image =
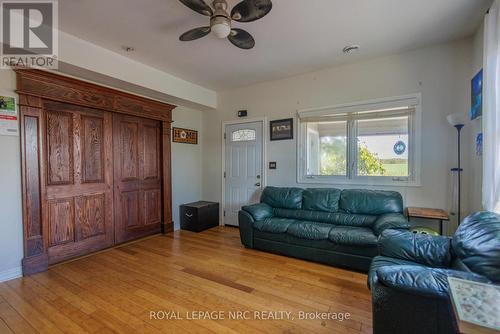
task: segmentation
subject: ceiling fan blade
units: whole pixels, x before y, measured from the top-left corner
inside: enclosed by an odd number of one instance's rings
[[[251,22],[259,19],[265,16],[270,12],[272,8],[272,4],[271,0],[243,0],[234,7],[231,12],[231,16],[233,20],[240,22]]]
[[[250,49],[254,47],[255,45],[255,41],[253,37],[247,32],[245,30],[234,28],[236,29],[232,29],[230,34],[228,37],[229,41],[234,45],[242,49]]]
[[[212,16],[213,12],[210,6],[205,3],[204,0],[178,0],[181,2],[186,6],[195,11],[203,15],[208,16]]]
[[[179,40],[184,41],[190,41],[198,39],[208,35],[211,31],[210,25],[205,27],[200,27],[192,29],[186,32],[179,37]]]

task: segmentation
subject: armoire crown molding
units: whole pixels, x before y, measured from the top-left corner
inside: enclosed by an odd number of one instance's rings
[[[106,87],[69,77],[46,71],[34,69],[17,68],[13,70],[17,73],[17,93],[21,95],[39,97],[44,99],[67,103],[109,111],[168,122],[172,122],[172,111],[176,106]],[[34,107],[28,99],[20,99],[19,104]]]

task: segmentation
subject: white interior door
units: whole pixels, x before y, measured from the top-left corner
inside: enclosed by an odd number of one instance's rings
[[[227,225],[238,226],[238,212],[242,206],[257,203],[259,200],[263,184],[263,172],[262,168],[263,150],[263,122],[254,122],[229,125],[225,126],[225,184],[224,223]]]

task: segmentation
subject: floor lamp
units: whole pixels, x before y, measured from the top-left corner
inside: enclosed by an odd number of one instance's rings
[[[461,173],[464,171],[461,167],[461,131],[465,125],[467,119],[465,115],[458,113],[454,113],[456,114],[451,114],[446,117],[448,121],[457,131],[457,167],[450,169],[454,172],[457,172],[458,182],[458,189],[457,210],[457,222],[459,226],[461,222]]]

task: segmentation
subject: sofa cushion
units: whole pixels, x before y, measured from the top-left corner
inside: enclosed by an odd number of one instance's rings
[[[343,190],[340,199],[340,208],[348,213],[355,214],[378,215],[389,213],[403,213],[403,202],[402,197],[399,192],[391,191],[365,190],[357,189],[350,189],[348,190]]]
[[[299,209],[301,209],[302,205],[302,197],[303,189],[297,188],[286,188],[270,187],[266,187],[263,192],[261,198],[261,202],[265,203],[274,208]]]
[[[318,211],[299,210],[281,209],[273,209],[274,216],[278,217],[317,222],[348,226],[371,227],[377,218],[376,216],[364,215],[349,214],[338,212],[333,213]]]
[[[361,247],[373,247],[377,246],[377,238],[373,232],[372,229],[364,227],[340,226],[334,226],[330,231],[328,237],[330,241],[341,244],[346,245],[351,245]]]
[[[305,210],[319,211],[328,212],[337,212],[339,208],[339,202],[340,198],[341,190],[333,188],[320,188],[318,189],[308,189],[304,190],[303,195],[303,201],[302,208]]]
[[[458,228],[452,240],[452,246],[453,250],[463,265],[465,265],[469,270],[487,277],[494,282],[500,282],[500,215],[489,212],[478,212],[466,218]]]
[[[368,258],[372,258],[378,254],[377,247],[363,248],[347,245],[336,244],[327,239],[323,240],[312,240],[299,238],[287,233],[273,233],[254,230],[254,236],[255,240],[259,239],[273,242],[283,244],[283,248],[285,248],[289,245],[293,245],[315,249],[327,250],[327,251],[352,255]]]
[[[284,233],[287,231],[288,227],[294,223],[296,223],[296,220],[281,218],[268,218],[262,221],[257,221],[254,223],[254,227],[258,230],[267,232],[276,233]]]
[[[315,222],[301,221],[297,221],[290,225],[287,230],[287,233],[296,237],[311,240],[324,240],[328,239],[329,233],[333,226],[329,224]]]

